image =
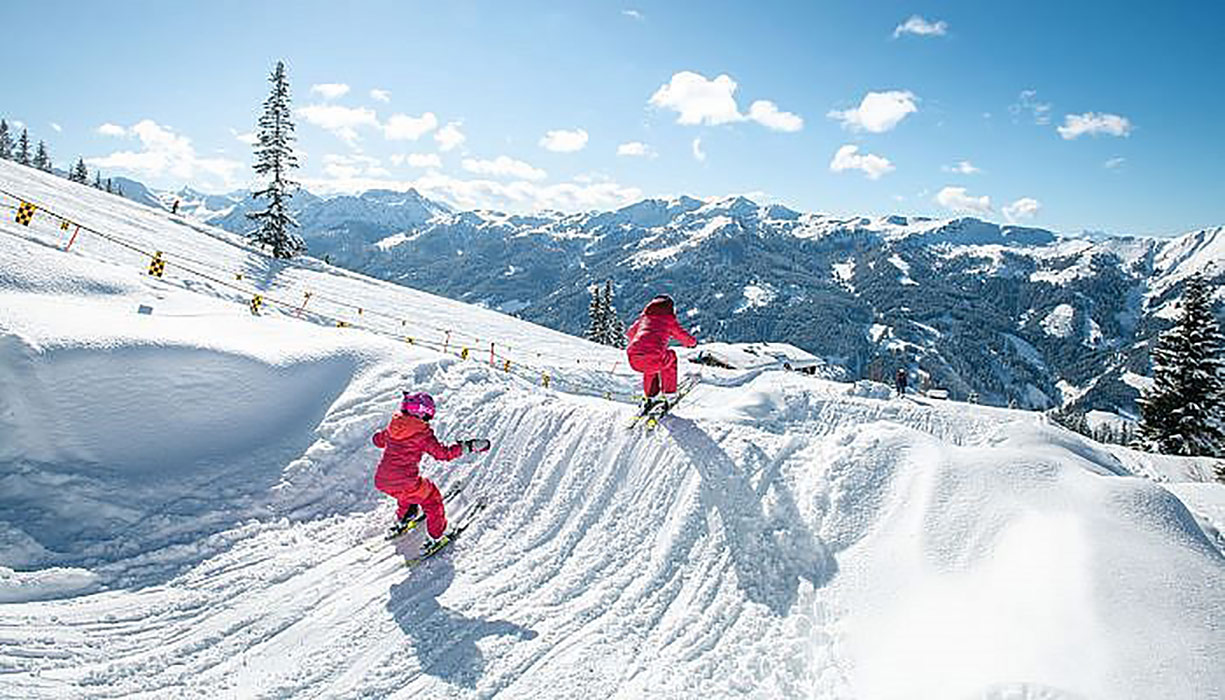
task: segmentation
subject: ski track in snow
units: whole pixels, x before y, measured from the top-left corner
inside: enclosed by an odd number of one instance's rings
[[[150,280],[133,259],[85,243],[67,255],[46,244],[53,234],[4,222],[0,253],[0,487],[0,606],[0,695],[11,697],[639,698],[644,697],[985,698],[989,700],[1152,697],[1205,698],[1225,687],[1225,574],[1221,487],[1201,482],[1203,466],[1100,446],[1024,412],[944,402],[881,398],[857,388],[786,372],[701,370],[705,381],[653,432],[625,429],[631,410],[622,404],[540,388],[519,376],[383,338],[246,312],[243,299],[202,284]],[[448,551],[409,571],[421,534],[383,542],[393,503],[370,483],[379,452],[369,442],[407,385],[430,391],[441,400],[435,429],[444,441],[485,435],[494,449],[447,464],[422,463],[443,490],[462,478],[468,485],[447,511],[454,522],[479,500],[490,506]],[[480,309],[309,264],[265,273],[272,288],[307,280],[373,310],[381,305],[442,323],[456,319],[527,349],[615,361],[618,353]],[[0,185],[64,204],[76,215],[224,265],[261,269],[228,235],[167,224],[164,215],[1,162]],[[559,362],[546,367],[557,376],[622,389],[627,380]],[[145,300],[157,301],[153,318],[132,313]],[[1169,490],[1132,473],[1167,479]]]

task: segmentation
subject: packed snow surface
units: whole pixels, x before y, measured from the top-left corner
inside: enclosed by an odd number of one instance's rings
[[[146,275],[147,258],[84,234],[68,253],[55,221],[0,225],[0,697],[776,698],[1212,698],[1225,686],[1225,561],[1221,552],[1225,499],[1199,463],[1103,447],[1024,412],[903,398],[782,371],[681,367],[704,381],[655,432],[625,429],[633,406],[601,397],[633,392],[620,353],[482,309],[379,282],[317,263],[271,264],[225,233],[178,223],[150,209],[0,161],[0,187],[168,256],[165,280]],[[380,540],[393,506],[370,482],[379,451],[369,443],[407,387],[429,391],[440,401],[435,429],[443,440],[488,436],[491,452],[422,468],[443,487],[468,484],[448,512],[459,518],[479,500],[490,507],[449,551],[410,571],[403,563],[420,546],[419,534],[392,545]],[[241,275],[273,297],[318,292],[301,316],[271,306],[255,317],[244,295],[175,270],[182,256]],[[453,343],[506,346],[525,372],[403,341],[437,327],[467,329]],[[341,312],[360,327],[376,312],[402,315],[406,323],[387,336],[325,322]],[[327,307],[323,297],[346,299],[352,308]]]

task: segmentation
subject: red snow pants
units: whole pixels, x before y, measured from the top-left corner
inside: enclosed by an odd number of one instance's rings
[[[634,354],[629,355],[629,364],[634,370],[643,373],[643,387],[644,395],[649,398],[658,394],[661,389],[665,393],[675,393],[677,389],[677,355],[673,350],[667,349],[661,354],[642,355]]]
[[[440,538],[446,530],[447,523],[442,495],[434,483],[425,478],[420,478],[415,486],[410,486],[398,491],[385,490],[384,492],[397,499],[398,504],[397,513],[397,518],[403,517],[411,504],[419,504],[426,518],[427,531],[432,538]]]

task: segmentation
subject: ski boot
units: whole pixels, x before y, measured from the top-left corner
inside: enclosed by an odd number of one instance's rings
[[[418,504],[410,504],[405,513],[396,520],[395,524],[389,527],[386,537],[388,539],[393,539],[414,527],[419,516],[420,510]]]
[[[448,544],[451,538],[450,532],[448,531],[438,538],[433,538],[427,532],[423,540],[420,551],[420,556],[423,558],[431,555]]]

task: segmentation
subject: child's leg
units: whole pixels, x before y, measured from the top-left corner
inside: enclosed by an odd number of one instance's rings
[[[419,502],[426,517],[427,531],[430,537],[437,539],[442,536],[446,529],[447,523],[443,498],[435,484],[427,479],[422,479],[423,485]]]
[[[658,376],[661,378],[663,392],[667,394],[672,394],[676,393],[678,384],[677,373],[677,356],[674,351],[668,350],[665,355],[665,359]]]
[[[647,372],[643,374],[643,389],[645,397],[650,398],[659,393],[660,387],[660,376],[658,372]]]
[[[414,485],[409,488],[403,488],[399,491],[393,492],[387,490],[383,490],[397,499],[397,508],[396,515],[398,521],[404,519],[405,515],[412,506],[420,504],[428,494],[428,490],[427,485],[432,486],[426,479],[419,479]]]

